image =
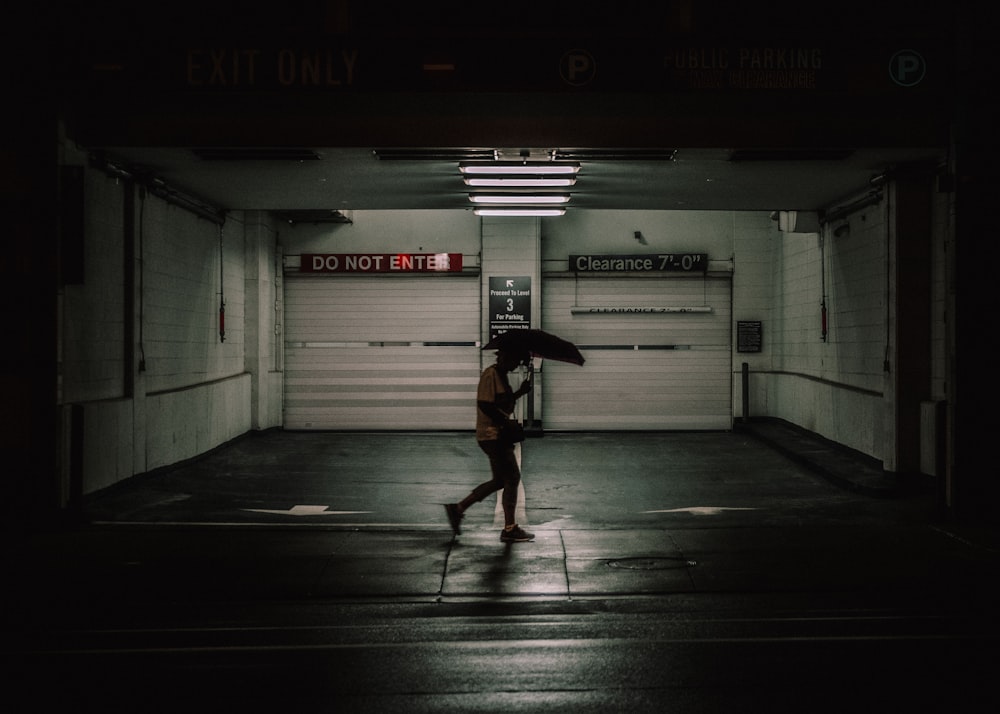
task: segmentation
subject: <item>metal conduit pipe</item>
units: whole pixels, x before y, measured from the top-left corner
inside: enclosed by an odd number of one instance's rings
[[[164,180],[149,173],[133,168],[120,165],[102,156],[92,155],[90,159],[91,166],[113,177],[134,182],[144,187],[148,193],[218,225],[223,225],[225,222],[226,210],[211,205],[207,202],[182,192],[168,185]]]
[[[872,205],[880,203],[883,199],[883,192],[880,190],[875,190],[863,197],[849,204],[837,208],[831,211],[821,213],[819,220],[821,224],[833,223],[857,211]]]

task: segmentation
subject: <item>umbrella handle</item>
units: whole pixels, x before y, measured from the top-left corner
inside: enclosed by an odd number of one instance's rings
[[[524,421],[528,423],[534,424],[534,359],[530,356],[527,365],[527,375],[526,380],[529,384],[531,388],[527,394],[526,402],[524,406],[525,412],[525,416]]]
[[[527,384],[529,388],[528,393],[530,396],[530,392],[533,388],[533,383],[534,367],[533,362],[530,358],[526,364],[527,368],[527,373],[522,383],[521,387]]]

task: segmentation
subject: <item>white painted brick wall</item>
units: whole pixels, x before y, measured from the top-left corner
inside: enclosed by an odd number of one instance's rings
[[[931,327],[932,373],[931,398],[935,400],[943,400],[948,398],[947,370],[948,366],[948,342],[946,317],[949,297],[947,293],[947,251],[951,249],[947,242],[951,234],[953,205],[948,200],[952,194],[935,191],[932,196],[934,236],[932,247],[932,284]]]
[[[774,374],[768,385],[768,412],[877,458],[882,457],[884,358],[886,329],[885,228],[883,207],[873,206],[849,217],[850,232],[840,236],[828,235],[823,246],[819,234],[785,234],[775,254],[774,322],[777,334],[774,349]],[[828,331],[826,341],[822,339],[822,305],[824,298],[824,272]]]
[[[775,252],[781,243],[781,235],[778,230],[778,224],[765,213],[738,212],[733,214],[733,325],[735,331],[737,322],[743,320],[758,320],[762,322],[762,347],[759,353],[736,353],[737,337],[733,334],[733,404],[734,416],[741,417],[744,411],[742,363],[748,364],[748,413],[751,417],[768,415],[768,372],[772,369],[775,350],[779,334],[775,329],[774,314],[774,275]]]
[[[246,258],[244,280],[245,312],[245,368],[251,375],[251,414],[252,428],[261,429],[282,425],[282,379],[278,369],[281,362],[279,352],[284,346],[275,329],[278,282],[276,277],[277,259],[277,234],[273,220],[266,211],[250,211],[231,215],[229,223],[243,231]]]
[[[851,218],[849,233],[841,236],[830,236],[827,240],[827,284],[829,315],[829,333],[826,348],[822,351],[823,365],[821,374],[855,387],[877,391],[884,389],[883,365],[886,345],[886,230],[883,208],[874,206]]]
[[[150,195],[136,204],[136,231],[141,229],[143,340],[147,371],[135,374],[135,396],[127,393],[126,377],[138,366],[126,363],[126,312],[124,264],[124,213],[126,184],[90,168],[85,173],[85,259],[84,284],[66,286],[61,295],[60,356],[60,404],[82,404],[84,431],[82,476],[85,494],[132,475],[199,454],[250,429],[250,381],[245,372],[244,329],[245,264],[244,228],[229,226],[223,239],[226,341],[219,340],[218,315],[220,296],[219,227]],[[64,459],[63,479],[69,478],[69,462]]]
[[[89,170],[85,175],[85,249],[84,284],[70,285],[63,290],[61,340],[61,402],[79,402],[113,398],[123,395],[124,361],[123,214],[122,188],[120,182]]]
[[[764,351],[753,355],[734,353],[734,413],[741,413],[737,373],[742,360],[771,377],[753,382],[753,414],[782,417],[877,457],[882,449],[880,399],[834,386],[840,384],[880,392],[885,334],[885,241],[882,209],[874,206],[851,218],[851,235],[828,238],[826,245],[826,289],[830,311],[828,341],[821,341],[820,304],[823,299],[818,235],[781,235],[766,213],[689,211],[573,212],[551,221],[470,218],[470,214],[417,216],[412,212],[369,212],[352,225],[302,239],[290,252],[376,250],[438,251],[459,248],[470,257],[481,236],[483,305],[488,305],[488,275],[531,275],[533,282],[533,324],[540,324],[542,256],[546,269],[563,270],[568,253],[686,251],[707,252],[713,260],[733,259],[733,321],[758,318],[764,322]],[[98,443],[128,439],[123,419],[150,419],[150,464],[171,463],[250,427],[244,319],[261,320],[268,314],[269,286],[259,286],[252,315],[245,316],[247,286],[266,279],[268,256],[252,254],[259,276],[246,274],[245,227],[228,221],[223,237],[226,341],[218,340],[219,238],[217,226],[154,198],[146,198],[143,227],[145,269],[144,342],[147,367],[142,386],[152,397],[144,409],[95,409],[88,431]],[[87,171],[87,284],[66,287],[63,303],[62,340],[63,403],[121,399],[124,379],[121,184],[101,174]],[[935,395],[945,392],[945,290],[943,237],[947,226],[947,204],[939,195],[934,203],[936,239],[933,326]],[[268,342],[274,324],[257,327],[253,355],[263,364],[266,350],[280,350],[281,335]],[[211,402],[219,397],[234,414],[232,423],[223,423]],[[119,478],[129,460],[114,456],[110,479]],[[202,424],[185,424],[192,413],[206,415]],[[102,430],[99,413],[116,412]],[[635,230],[643,231],[649,245],[634,241]],[[144,422],[132,432],[147,439]],[[280,376],[267,384],[280,390]]]
[[[531,277],[531,327],[544,328],[541,322],[542,282],[541,275],[541,245],[540,218],[491,217],[481,218],[482,254],[481,276],[482,312],[481,320],[483,345],[489,340],[489,284],[491,276],[519,277],[526,276]],[[533,396],[534,414],[526,413],[528,399],[518,400],[516,415],[520,418],[532,417],[538,419],[544,419],[542,376],[538,376]],[[491,351],[481,351],[479,364],[484,368],[495,361],[495,354]]]
[[[224,274],[220,274],[219,228],[213,223],[200,219],[186,211],[153,198],[146,198],[144,227],[144,315],[143,344],[147,367],[146,386],[148,393],[176,389],[241,373],[244,368],[243,322],[244,316],[244,244],[242,227],[226,225],[223,235]],[[225,342],[220,341],[219,328],[220,296],[225,293]]]

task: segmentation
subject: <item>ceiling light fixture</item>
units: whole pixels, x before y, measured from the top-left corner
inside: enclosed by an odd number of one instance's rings
[[[487,204],[526,205],[549,204],[559,204],[566,203],[570,200],[570,196],[565,194],[469,194],[469,200],[474,203]]]
[[[615,149],[579,148],[577,149],[554,149],[551,154],[553,160],[558,161],[673,161],[677,153],[677,149],[667,148],[619,148]]]
[[[544,188],[567,187],[575,185],[576,177],[537,178],[510,178],[500,177],[494,178],[472,177],[465,176],[464,181],[467,185],[475,187],[508,188]]]
[[[473,213],[478,216],[495,216],[518,217],[548,217],[561,216],[565,214],[566,209],[560,208],[476,208]]]
[[[533,175],[537,176],[544,175],[573,175],[580,171],[580,165],[576,163],[529,162],[469,162],[459,164],[459,170],[465,175]]]

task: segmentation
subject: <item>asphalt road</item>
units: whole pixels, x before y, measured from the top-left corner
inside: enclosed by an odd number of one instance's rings
[[[71,528],[8,539],[4,665],[12,711],[49,711],[626,712],[994,711],[1000,702],[994,683],[1000,551],[934,518],[933,498],[921,492],[880,499],[838,487],[751,438],[730,434],[550,435],[525,443],[526,523],[538,535],[534,543],[503,546],[497,539],[495,503],[480,504],[456,539],[447,528],[440,503],[459,497],[487,474],[484,458],[467,435],[269,434],[236,442],[196,462],[138,479],[88,500],[86,521]]]
[[[98,623],[36,641],[31,651],[4,667],[26,688],[31,706],[17,711],[204,711],[208,710],[382,712],[545,712],[922,711],[994,711],[999,699],[993,685],[996,632],[971,613],[945,614],[936,609],[907,606],[864,607],[832,597],[820,606],[814,593],[809,598],[731,596],[646,602],[590,601],[556,606],[524,603],[502,606],[481,603],[453,606],[407,604],[223,603],[186,610],[164,605],[157,612],[132,611],[129,622]]]

